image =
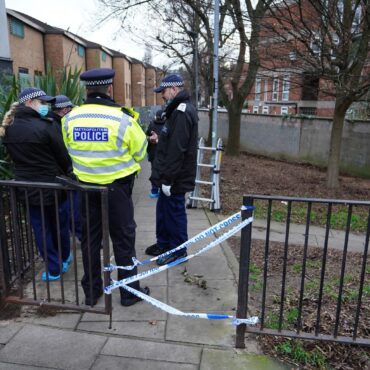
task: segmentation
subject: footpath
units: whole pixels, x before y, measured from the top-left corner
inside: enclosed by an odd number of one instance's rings
[[[216,320],[194,319],[170,315],[144,301],[129,307],[120,306],[118,291],[114,291],[112,296],[113,308],[113,318],[112,329],[109,329],[109,317],[104,315],[60,311],[55,315],[43,316],[37,315],[36,310],[22,307],[22,315],[18,318],[0,322],[0,369],[12,370],[17,369],[77,369],[178,370],[278,370],[286,367],[263,355],[252,337],[246,338],[246,350],[235,350],[235,327],[231,325],[231,320]],[[238,273],[236,259],[225,242],[223,244],[183,264],[149,277],[141,282],[142,286],[149,286],[153,297],[184,312],[236,314],[237,290],[236,277]],[[149,198],[149,166],[145,162],[143,168],[135,185],[133,197],[135,206],[135,218],[137,225],[136,249],[139,259],[146,259],[144,249],[155,242],[155,200]],[[187,210],[189,238],[210,226],[210,222],[205,211],[201,209]],[[194,283],[197,276],[206,282],[206,289]]]

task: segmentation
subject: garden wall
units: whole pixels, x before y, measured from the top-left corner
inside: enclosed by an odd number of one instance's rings
[[[325,167],[328,159],[331,124],[331,120],[323,118],[306,119],[298,118],[283,118],[279,116],[271,115],[241,114],[240,145],[242,151],[263,155],[274,158],[280,158],[306,162]],[[345,121],[341,153],[341,170],[346,173],[370,178],[370,121]],[[218,119],[218,136],[222,138],[227,146],[228,126],[228,117],[226,112],[219,112]],[[199,113],[199,135],[207,138],[209,125],[208,112],[202,109]]]

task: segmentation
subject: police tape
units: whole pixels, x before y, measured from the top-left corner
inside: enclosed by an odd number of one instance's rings
[[[243,228],[253,221],[253,217],[248,217],[250,218],[244,220],[201,249],[197,252],[176,260],[170,263],[144,271],[135,275],[118,281],[112,280],[112,284],[104,288],[104,292],[107,294],[111,294],[112,290],[120,287],[124,287],[128,284],[156,274],[169,268],[185,262],[213,248],[235,234]],[[176,248],[169,252],[172,253],[178,249]],[[116,268],[119,266],[113,266]]]
[[[229,226],[233,223],[237,221],[241,218],[241,212],[237,212],[231,216],[210,227],[187,241],[179,246],[162,254],[152,258],[141,261],[134,257],[132,258],[133,264],[129,266],[116,266],[112,264],[108,266],[104,267],[103,271],[113,271],[117,269],[131,270],[138,266],[141,266],[149,264],[163,257],[173,253],[187,247],[211,236],[217,232]],[[256,207],[250,206],[243,206],[242,210],[243,209],[253,209]]]
[[[256,325],[259,321],[258,317],[255,316],[247,318],[237,318],[233,316],[224,314],[195,313],[191,313],[183,312],[156,299],[152,297],[147,295],[140,291],[126,285],[121,286],[131,293],[135,295],[143,300],[164,311],[170,314],[180,316],[187,317],[204,319],[213,320],[219,320],[230,319],[232,320],[232,324],[236,326],[241,324],[252,325]]]

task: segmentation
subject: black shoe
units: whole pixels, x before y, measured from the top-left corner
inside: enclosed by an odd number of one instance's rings
[[[145,250],[145,252],[146,254],[152,256],[157,256],[165,252],[166,250],[158,246],[156,245],[158,244],[154,244],[150,246]]]
[[[85,297],[85,305],[91,306],[95,306],[97,303],[99,299],[103,294],[103,291],[101,291],[101,292],[94,296],[93,295],[93,299],[90,298],[92,297],[86,296]]]
[[[161,257],[157,260],[157,265],[160,266],[168,264],[182,258],[188,257],[187,256],[186,248],[185,250],[181,250],[177,252]],[[185,262],[184,260],[183,262]]]
[[[142,301],[142,299],[138,297],[131,294],[131,297],[125,298],[121,298],[121,305],[127,307],[135,304],[138,302]],[[141,292],[147,295],[151,294],[150,293],[150,291],[149,287],[145,287],[139,289]]]

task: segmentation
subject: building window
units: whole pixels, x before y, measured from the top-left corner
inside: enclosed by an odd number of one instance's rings
[[[34,73],[34,84],[36,87],[40,87],[40,79],[42,75],[42,72],[40,71],[35,70]]]
[[[261,86],[261,79],[259,78],[257,78],[255,84],[255,100],[258,101],[260,100]]]
[[[30,81],[29,70],[26,68],[24,68],[20,67],[18,71],[18,81],[20,86],[20,90],[22,90],[30,86]]]
[[[361,2],[356,2],[352,4],[352,11],[350,15],[352,18],[352,24],[351,31],[354,35],[355,34],[359,33],[361,29],[360,28],[362,11],[362,7]],[[339,21],[343,22],[344,7],[344,3],[343,0],[338,0],[337,7],[337,16]]]
[[[288,113],[288,106],[281,106],[281,115],[289,114]]]
[[[315,55],[320,55],[321,53],[321,39],[319,33],[314,33],[313,39],[311,40],[310,49],[311,47],[311,52]]]
[[[107,54],[103,51],[102,50],[101,57],[102,61],[104,61],[105,62],[107,58]]]
[[[257,106],[253,106],[253,112],[254,114],[258,114],[259,110],[259,107]]]
[[[317,111],[316,107],[301,107],[300,109],[300,113],[306,115],[316,116],[317,115]]]
[[[272,101],[276,101],[278,100],[278,96],[279,82],[278,78],[274,78],[273,80],[272,97]]]
[[[269,106],[265,105],[264,107],[263,105],[262,113],[265,114],[269,114]]]
[[[85,50],[83,46],[79,45],[78,44],[77,50],[78,56],[83,57],[85,56]]]
[[[290,85],[289,76],[284,76],[283,80],[282,93],[282,100],[284,101],[288,101],[289,99],[289,95]]]
[[[16,19],[12,18],[10,21],[10,33],[18,37],[23,38],[24,38],[24,24],[20,21]]]

